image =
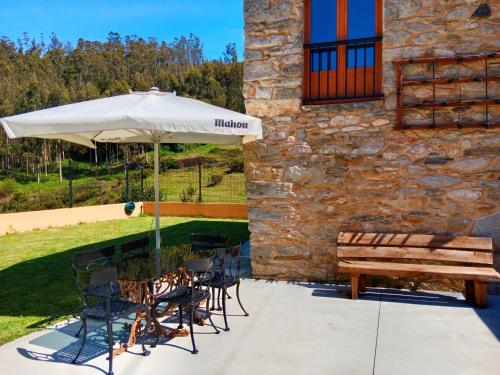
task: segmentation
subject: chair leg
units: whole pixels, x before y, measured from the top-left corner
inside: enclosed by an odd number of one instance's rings
[[[228,299],[232,299],[232,298],[228,292],[226,291],[227,300]]]
[[[353,300],[358,299],[358,291],[359,279],[359,275],[351,275],[351,288],[352,298]]]
[[[82,326],[80,329],[80,330],[83,328],[84,335],[82,340],[80,348],[76,356],[72,362],[75,363],[76,363],[84,347],[87,336],[87,324],[86,319],[81,318]]]
[[[249,316],[249,314],[245,309],[242,304],[240,297],[239,288],[240,290],[240,282],[238,282],[236,289],[236,293],[238,302],[245,315],[245,316]]]
[[[152,319],[151,310],[148,315],[147,309],[145,312],[146,314],[146,322],[145,327],[143,331],[138,334],[142,335],[146,335],[147,333],[148,328],[152,323]],[[146,349],[146,347],[143,339],[142,338],[141,343],[143,352],[143,356],[147,356],[150,355],[150,351]],[[159,334],[158,337],[159,339]]]
[[[212,319],[211,312],[210,314],[209,308],[210,296],[207,300],[206,305],[206,310],[207,316],[211,324],[215,330],[216,334],[219,334],[220,332],[214,323]]]
[[[215,289],[216,288],[212,287],[212,297],[213,295],[212,302],[212,306],[210,310],[213,310],[211,311],[215,310]]]
[[[113,375],[112,367],[113,365],[113,346],[114,342],[113,339],[113,335],[112,322],[108,322],[106,323],[107,329],[108,340],[109,354],[109,359],[108,357],[109,364],[109,368],[108,375]]]
[[[218,289],[217,302],[217,306],[218,304],[217,310],[220,311],[222,310],[222,308],[220,304],[221,293],[221,289]]]
[[[156,318],[156,310],[158,306],[160,303],[160,301],[156,301],[153,305],[150,312],[150,319],[154,319],[155,316]],[[155,329],[157,336],[155,342],[150,346],[153,348],[155,348],[157,346],[160,339],[160,335],[158,331],[157,333],[157,329]],[[148,325],[147,323],[146,328]]]
[[[222,307],[224,320],[225,324],[225,328],[224,331],[230,331],[230,329],[228,325],[227,319],[226,300],[226,289],[222,289],[223,293],[222,294]]]
[[[190,315],[189,322],[191,339],[193,348],[192,353],[193,354],[197,354],[198,352],[197,348],[196,350],[196,345],[195,343],[193,326],[194,316],[195,307],[193,306],[191,307],[190,308]]]
[[[82,323],[79,329],[75,335],[75,337],[79,337],[80,333],[81,333],[83,328],[83,324]]]
[[[179,305],[179,315],[180,321],[178,327],[178,329],[183,329],[183,306],[181,305]]]

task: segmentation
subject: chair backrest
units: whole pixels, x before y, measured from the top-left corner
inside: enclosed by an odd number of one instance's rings
[[[436,261],[489,266],[493,265],[493,244],[490,238],[476,237],[433,235],[413,234],[370,233],[342,232],[338,234],[338,246],[337,255],[338,259],[367,258],[392,259],[419,260]]]
[[[108,284],[117,280],[117,269],[114,267],[108,267],[98,270],[94,271],[90,273],[90,284],[93,285]]]
[[[194,259],[187,259],[186,262],[186,267],[188,271],[188,272],[197,274],[198,273],[203,273],[210,272],[212,268],[213,262],[213,258],[211,257],[206,257],[208,258]]]
[[[200,234],[193,233],[191,236],[191,251],[196,252],[201,250],[214,249],[228,246],[227,245],[228,239],[228,234]]]
[[[219,259],[235,258],[240,256],[241,254],[241,246],[237,245],[232,247],[218,248],[216,250],[216,257]]]
[[[74,255],[72,264],[74,268],[78,268],[87,267],[87,265],[98,262],[103,262],[112,261],[115,253],[115,246],[111,245],[100,249],[93,250],[76,253]]]
[[[113,294],[119,293],[119,285],[117,279],[117,270],[113,263],[92,263],[93,267],[83,267],[79,268],[72,266],[74,283],[78,293],[82,306],[87,306],[89,302],[89,297],[92,299],[100,299],[109,297]]]
[[[239,277],[241,265],[240,257],[241,255],[241,244],[232,247],[218,248],[216,250],[216,257],[217,261],[214,269],[218,272],[234,277]]]
[[[103,248],[81,252],[74,254],[72,262],[72,268],[73,282],[75,287],[78,292],[81,301],[84,306],[86,304],[85,297],[83,294],[85,287],[91,283],[91,270],[103,269],[115,266],[114,265],[113,259],[115,252],[115,246],[111,245]]]
[[[148,255],[149,251],[149,236],[144,238],[138,239],[120,245],[120,249],[121,259],[125,259],[134,256]]]
[[[194,300],[195,296],[195,290],[204,293],[209,293],[213,275],[213,257],[205,257],[207,258],[193,259],[186,259],[186,268],[191,278],[191,287],[192,293],[191,295]]]

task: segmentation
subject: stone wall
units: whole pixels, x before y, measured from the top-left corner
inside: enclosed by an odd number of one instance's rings
[[[336,276],[336,235],[341,230],[395,232],[467,234],[478,233],[498,236],[500,224],[500,131],[492,129],[410,130],[394,131],[396,97],[394,59],[423,56],[444,56],[500,50],[499,1],[489,1],[492,15],[484,18],[470,17],[483,1],[469,0],[414,0],[410,1],[384,0],[383,82],[384,100],[362,103],[303,106],[301,102],[303,66],[303,0],[246,0],[244,5],[246,42],[244,80],[247,113],[263,118],[264,140],[245,147],[253,269],[256,275],[269,278],[331,280]]]

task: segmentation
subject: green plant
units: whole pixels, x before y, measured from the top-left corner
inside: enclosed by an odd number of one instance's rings
[[[214,174],[209,177],[206,187],[213,187],[221,183],[223,178],[223,176],[219,174]]]
[[[166,159],[161,162],[161,168],[163,172],[165,172],[172,169],[179,169],[179,164],[177,161],[177,160],[172,159],[168,158],[170,159]]]
[[[10,178],[7,178],[0,182],[0,199],[5,198],[9,196],[14,193],[16,183],[14,179]]]
[[[244,173],[244,161],[242,160],[234,160],[229,163],[228,169],[226,172],[227,174],[236,173]]]
[[[185,189],[181,191],[181,193],[179,197],[181,202],[193,202],[193,198],[196,192],[196,189],[193,188],[191,184],[189,184],[189,186]]]
[[[177,159],[177,161],[179,168],[182,168],[197,167],[200,165],[206,164],[209,160],[204,156],[199,155],[195,156],[184,158]]]
[[[133,184],[129,186],[129,200],[136,201],[134,202],[141,201],[155,201],[155,193],[154,186],[150,185],[143,185],[143,189],[142,193],[140,184]],[[160,189],[159,196],[160,202],[163,197],[162,191]],[[123,194],[123,200],[126,200],[125,196]]]

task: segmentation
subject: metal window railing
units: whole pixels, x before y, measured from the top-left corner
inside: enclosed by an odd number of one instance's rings
[[[305,53],[304,70],[304,102],[312,104],[316,102],[341,100],[352,101],[359,99],[372,99],[381,96],[380,87],[380,56],[382,36],[375,37],[317,43],[304,44]]]

